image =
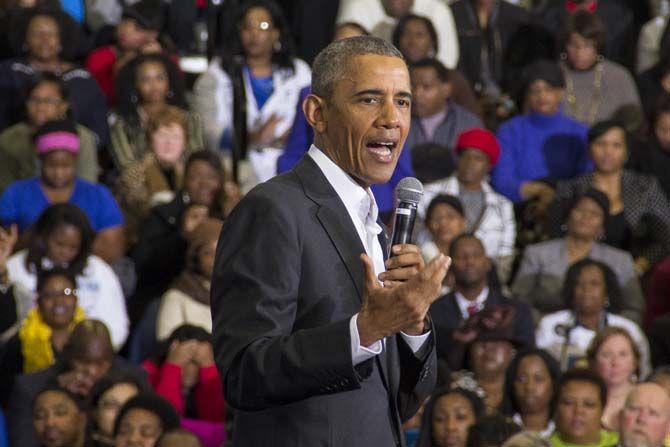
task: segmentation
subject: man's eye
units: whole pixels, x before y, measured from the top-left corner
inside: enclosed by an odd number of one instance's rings
[[[363,98],[362,101],[365,104],[375,104],[379,102],[377,98],[369,97],[367,98]]]
[[[398,106],[403,107],[407,107],[410,105],[410,101],[406,99],[398,99],[397,102]]]

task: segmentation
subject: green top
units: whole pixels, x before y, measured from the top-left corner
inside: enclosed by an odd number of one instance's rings
[[[618,433],[605,430],[600,430],[600,438],[597,444],[581,445],[573,444],[565,442],[561,439],[557,431],[553,433],[549,439],[553,447],[612,447],[616,446],[619,440],[619,436]]]

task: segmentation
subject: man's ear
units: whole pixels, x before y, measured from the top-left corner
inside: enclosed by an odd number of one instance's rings
[[[302,109],[307,121],[317,134],[321,134],[325,133],[327,126],[325,114],[325,103],[324,99],[314,94],[309,94],[303,102]]]
[[[447,98],[451,98],[453,90],[453,86],[452,82],[447,82],[442,84],[442,91],[443,95]]]

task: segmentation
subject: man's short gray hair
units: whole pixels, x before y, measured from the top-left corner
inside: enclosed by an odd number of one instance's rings
[[[346,77],[350,62],[355,56],[372,55],[395,57],[405,60],[397,48],[390,43],[380,38],[369,36],[358,36],[333,42],[320,52],[314,60],[312,70],[312,92],[323,98],[330,98],[337,83]]]

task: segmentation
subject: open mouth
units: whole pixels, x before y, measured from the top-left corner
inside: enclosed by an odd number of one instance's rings
[[[387,163],[392,161],[393,157],[393,152],[397,146],[397,142],[393,140],[374,140],[367,143],[366,147],[376,160],[383,163]]]

